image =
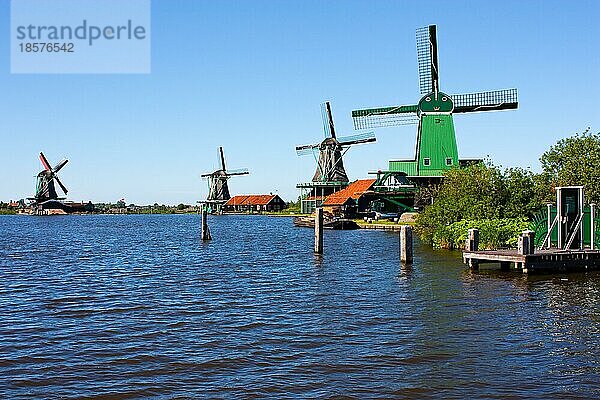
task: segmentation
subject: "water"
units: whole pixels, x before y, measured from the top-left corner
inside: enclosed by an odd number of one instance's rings
[[[321,260],[312,255],[313,231],[293,227],[289,218],[235,216],[209,217],[213,242],[199,243],[199,217],[194,215],[126,216],[0,217],[0,398],[178,398],[197,397],[240,398],[329,398],[598,398],[600,394],[600,275],[596,273],[533,277],[497,272],[471,273],[462,266],[459,253],[430,250],[417,244],[413,268],[399,266],[396,234],[376,231],[325,231],[325,255]]]

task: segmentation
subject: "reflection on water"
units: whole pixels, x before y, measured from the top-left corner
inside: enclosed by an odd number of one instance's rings
[[[0,398],[79,397],[283,397],[418,398],[429,397],[562,398],[572,396],[586,398],[600,397],[600,274],[594,273],[553,276],[529,276],[497,271],[471,272],[464,268],[459,252],[434,251],[416,244],[414,266],[402,266],[398,259],[398,235],[385,231],[326,231],[324,256],[313,256],[313,231],[292,227],[291,219],[241,216],[209,217],[213,242],[200,243],[198,216],[147,216],[0,217],[0,361]]]

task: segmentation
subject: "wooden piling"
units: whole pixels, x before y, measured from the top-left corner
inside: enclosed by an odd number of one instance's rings
[[[315,235],[314,254],[323,254],[323,209],[318,207],[315,211]]]
[[[528,231],[524,231],[519,237],[518,242],[518,248],[517,253],[520,255],[524,255],[533,254],[531,251],[530,237],[529,233],[525,233]]]
[[[201,240],[204,241],[212,240],[212,239],[208,225],[207,220],[207,210],[203,207],[202,211],[201,224]]]
[[[526,230],[522,232],[522,235],[527,236],[528,240],[528,245],[527,254],[534,254],[535,252],[535,232],[531,230]]]
[[[473,228],[468,230],[468,236],[466,240],[465,246],[465,250],[469,252],[474,252],[478,251],[479,243],[479,229]],[[471,269],[476,270],[478,269],[478,264],[477,260],[473,259],[469,259],[468,264]]]
[[[475,228],[473,228],[468,230],[468,236],[466,241],[465,250],[468,251],[478,251],[479,243],[479,230]]]
[[[400,255],[400,259],[401,263],[406,264],[412,264],[413,260],[413,242],[412,227],[408,225],[402,225],[400,231],[399,237]]]

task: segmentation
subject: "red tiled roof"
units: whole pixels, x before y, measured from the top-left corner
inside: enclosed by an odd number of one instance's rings
[[[328,196],[323,203],[323,206],[330,206],[343,205],[350,199],[356,200],[362,196],[376,181],[376,179],[365,179],[361,180],[358,180],[352,183],[347,187]]]
[[[278,195],[270,194],[268,195],[238,195],[231,198],[225,203],[226,206],[247,205],[267,205]]]

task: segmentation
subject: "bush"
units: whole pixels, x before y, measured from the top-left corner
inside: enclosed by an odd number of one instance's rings
[[[477,228],[480,232],[480,249],[496,249],[502,247],[516,247],[518,243],[518,237],[522,231],[530,228],[530,222],[525,218],[507,218],[503,219],[462,220],[445,226],[441,226],[435,229],[432,235],[432,240],[433,246],[437,248],[456,249],[463,248],[468,234],[468,230],[472,228]]]

